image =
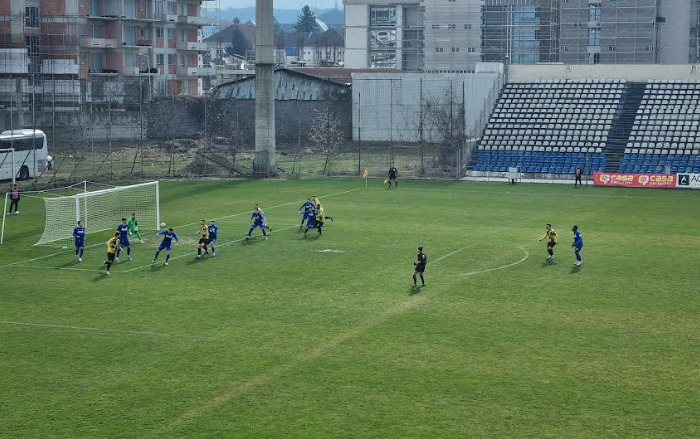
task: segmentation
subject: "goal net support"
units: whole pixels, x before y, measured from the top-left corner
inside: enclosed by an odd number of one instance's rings
[[[35,245],[42,245],[60,242],[71,242],[73,230],[80,219],[89,235],[111,229],[115,230],[122,218],[129,218],[131,214],[135,213],[139,221],[138,225],[140,230],[156,230],[160,224],[159,203],[159,185],[156,181],[146,183],[81,193],[69,196],[50,198],[44,198],[46,214],[44,231],[40,239]]]

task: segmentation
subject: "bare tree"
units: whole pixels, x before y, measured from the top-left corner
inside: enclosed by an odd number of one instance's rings
[[[318,147],[318,151],[324,152],[326,156],[323,172],[326,173],[329,161],[331,156],[343,142],[345,138],[345,134],[341,126],[341,123],[336,113],[332,111],[329,104],[323,110],[318,111],[310,130],[309,139]]]
[[[464,144],[467,137],[465,133],[465,110],[464,105],[461,99],[456,100],[451,87],[442,96],[436,97],[426,97],[423,102],[424,108],[422,113],[425,117],[425,126],[429,132],[430,140],[441,144],[440,151],[440,161],[444,164],[451,164],[455,157],[455,152],[459,150]]]

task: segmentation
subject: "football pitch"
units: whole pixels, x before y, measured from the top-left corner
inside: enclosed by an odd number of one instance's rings
[[[114,264],[111,276],[102,275],[108,233],[89,234],[83,263],[76,262],[71,248],[33,247],[43,228],[43,202],[26,196],[20,203],[21,214],[8,218],[5,245],[0,247],[0,437],[13,438],[590,438],[683,438],[700,436],[700,278],[698,271],[700,192],[490,183],[401,181],[398,189],[386,189],[380,181],[327,180],[195,181],[161,182],[161,218],[181,236],[168,267],[150,263],[160,240],[152,232],[132,247],[133,260]],[[312,229],[305,237],[299,229],[301,201],[317,194],[334,221],[328,221],[320,238]],[[197,222],[216,218],[220,231],[216,258],[195,259]],[[273,230],[270,238],[243,242],[254,201],[260,203]],[[426,288],[412,288],[412,271],[418,245],[427,253]],[[554,263],[547,263],[543,226],[549,221],[560,235]],[[575,268],[571,228],[576,223],[584,236],[583,267]]]

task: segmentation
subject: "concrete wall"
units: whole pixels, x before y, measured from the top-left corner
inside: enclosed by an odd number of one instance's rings
[[[208,136],[218,136],[243,139],[252,142],[255,130],[255,101],[251,99],[227,99],[207,100],[205,106],[205,99],[180,98],[154,101],[149,107],[147,114],[148,139],[168,139],[201,136],[206,128]],[[351,136],[352,108],[350,101],[323,101],[277,100],[275,104],[276,130],[276,137],[279,142],[295,143],[299,140],[306,142],[312,126],[318,114],[329,105],[332,112],[336,114],[347,137]],[[205,112],[207,116],[205,125]]]
[[[554,64],[550,65],[508,65],[508,82],[526,82],[561,79],[583,80],[587,79],[596,80],[612,80],[616,79],[630,81],[646,82],[653,80],[675,80],[693,82],[700,81],[700,65],[579,65]]]
[[[91,114],[88,109],[69,111],[39,111],[33,112],[26,108],[22,111],[4,109],[0,109],[0,131],[24,128],[38,128],[47,134],[50,143],[61,142],[86,141],[93,140],[99,142],[109,139],[116,140],[132,140],[139,139],[141,135],[141,114],[137,111],[108,111],[104,109],[93,109]]]
[[[659,5],[659,16],[664,17],[665,22],[657,24],[659,28],[658,51],[659,55],[658,62],[662,64],[678,64],[687,63],[690,58],[689,48],[691,47],[691,7],[691,2],[685,2],[662,0]]]
[[[489,101],[497,97],[501,87],[502,76],[497,72],[470,74],[386,73],[362,73],[353,75],[353,140],[376,141],[418,142],[422,139],[428,142],[439,142],[441,138],[440,128],[435,126],[435,119],[431,119],[431,114],[438,111],[456,114],[464,112],[464,134],[468,137],[480,137],[482,126],[480,121],[489,110]]]

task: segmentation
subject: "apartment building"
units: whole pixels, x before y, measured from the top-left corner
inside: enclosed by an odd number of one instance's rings
[[[696,0],[345,0],[346,32],[346,66],[357,68],[395,67],[405,70],[470,72],[477,61],[529,64],[558,62],[577,64],[649,64],[658,63],[669,64],[696,63],[700,58],[700,1]]]
[[[2,0],[0,4],[0,75],[16,74],[39,75],[45,80],[47,75],[68,75],[82,79],[94,77],[130,80],[146,76],[152,88],[151,94],[198,95],[202,93],[202,77],[213,74],[210,68],[203,66],[201,56],[209,50],[202,41],[202,28],[209,24],[209,20],[201,16],[202,0]]]

